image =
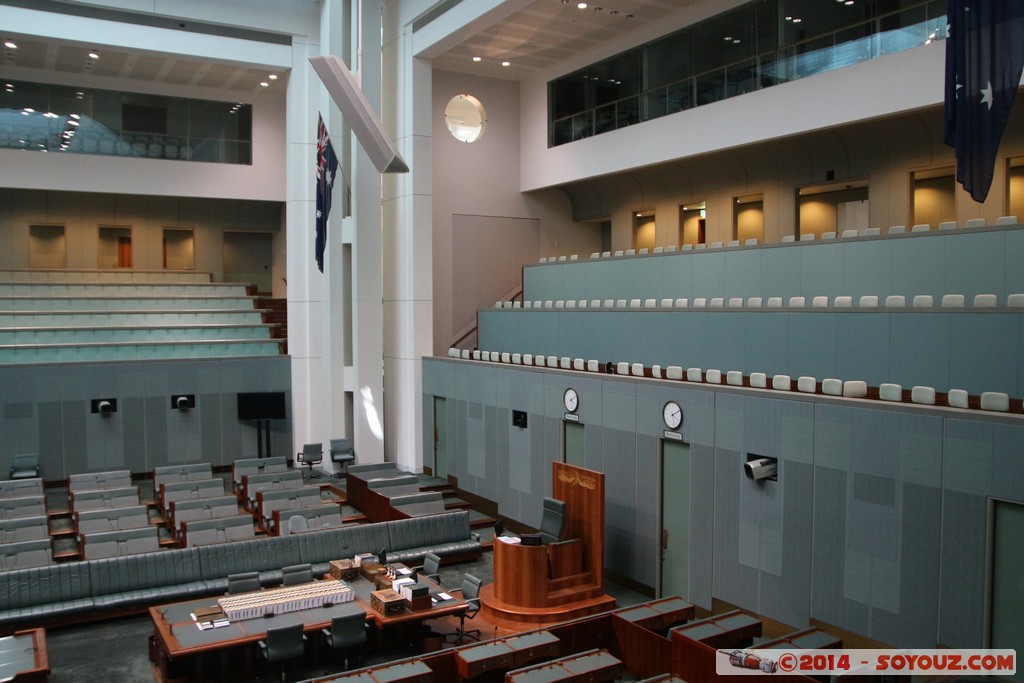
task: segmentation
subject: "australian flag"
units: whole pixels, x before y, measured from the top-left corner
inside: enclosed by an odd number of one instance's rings
[[[318,131],[316,177],[316,222],[315,259],[319,270],[323,273],[324,256],[327,238],[327,225],[331,204],[333,185],[338,163],[321,115],[318,122]]]
[[[945,124],[945,143],[955,148],[957,161],[957,179],[977,202],[984,202],[990,188],[1000,140],[1008,118],[1024,64],[1024,0],[947,0],[948,37],[946,43]]]

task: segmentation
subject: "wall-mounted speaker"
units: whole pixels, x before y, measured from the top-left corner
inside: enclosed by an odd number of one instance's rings
[[[183,411],[186,411],[195,407],[195,395],[171,395],[171,409]]]
[[[332,55],[310,57],[309,61],[364,149],[380,173],[404,173],[410,170],[398,152],[394,143],[385,132],[379,119],[366,98],[351,72],[341,59]]]

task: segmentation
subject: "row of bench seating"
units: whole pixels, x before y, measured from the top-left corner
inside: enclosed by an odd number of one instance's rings
[[[188,309],[178,310],[34,310],[0,310],[0,327],[10,327],[20,329],[31,328],[120,327],[147,326],[157,325],[166,326],[204,324],[262,324],[262,309],[250,308],[231,310]]]
[[[250,540],[129,555],[0,572],[0,628],[7,630],[28,626],[59,624],[141,609],[148,605],[173,601],[201,595],[225,593],[228,574],[259,571],[262,585],[280,583],[282,567],[303,563],[312,564],[316,576],[327,572],[329,561],[384,549],[395,562],[418,563],[428,551],[452,561],[475,559],[481,553],[480,539],[471,534],[468,511],[457,512],[292,535],[258,537]]]
[[[180,310],[189,311],[221,311],[254,310],[251,297],[198,296],[176,297],[167,296],[131,297],[109,297],[86,295],[69,296],[0,296],[0,311],[9,312],[83,312],[88,311],[117,312],[132,311],[167,312]]]
[[[0,269],[0,282],[89,283],[103,282],[112,283],[180,283],[185,282],[208,283],[212,281],[211,273],[199,271],[181,271],[126,269],[107,270],[81,269]]]
[[[665,253],[672,253],[678,251],[696,251],[744,246],[756,246],[759,242],[755,237],[743,240],[716,241],[706,243],[660,246],[652,248],[628,249],[592,253],[589,258],[593,259]],[[815,241],[816,237],[821,240],[838,239],[848,239],[884,236],[880,227],[860,229],[848,229],[841,231],[825,231],[818,236],[814,233],[807,233],[799,236],[787,235],[782,238],[783,243]],[[961,227],[956,221],[942,221],[935,227],[939,230],[974,229],[988,226],[984,218],[968,219]],[[886,230],[885,235],[899,235],[927,233],[932,231],[932,225],[923,223],[912,225],[909,234],[905,225],[893,225]],[[539,263],[555,263],[579,260],[578,254],[540,257]],[[1019,224],[1016,216],[1000,216],[993,224],[998,226]]]
[[[145,342],[74,343],[27,345],[0,345],[0,364],[23,364],[143,360],[267,356],[280,355],[281,339],[264,340],[258,339],[218,339]]]
[[[648,368],[641,363],[618,362],[604,363],[591,359],[499,352],[461,350],[453,347],[448,354],[453,359],[470,360],[528,366],[545,367],[582,372],[612,374],[761,389],[767,389],[853,398],[866,398],[897,402],[910,402],[922,405],[944,405],[955,408],[971,409],[976,408],[997,412],[1022,412],[1021,400],[1014,401],[1012,407],[1009,395],[1003,392],[983,392],[978,396],[961,389],[951,389],[943,396],[932,387],[916,386],[908,390],[896,383],[883,383],[876,387],[869,387],[865,381],[827,378],[820,381],[810,376],[799,376],[795,383],[789,375],[777,374],[769,377],[766,373],[754,372],[747,374],[737,370],[723,372],[717,369],[685,368],[673,365],[664,367],[656,364]]]
[[[908,297],[903,295],[889,295],[881,298],[876,295],[864,295],[857,298],[841,295],[833,297],[823,295],[811,297],[797,296],[789,297],[788,302],[782,297],[730,297],[662,298],[602,299],[513,301],[497,301],[493,307],[503,309],[704,309],[740,308],[753,309],[805,308],[809,305],[813,308],[878,308],[880,304],[887,308],[905,308],[908,304]],[[962,294],[944,294],[939,300],[939,305],[944,308],[962,308],[968,306],[968,298]],[[971,307],[988,309],[999,306],[998,296],[994,294],[977,294],[973,298]],[[911,308],[931,308],[937,303],[933,295],[912,295],[909,300]],[[1009,308],[1024,308],[1024,292],[1007,295],[1005,306]]]
[[[206,296],[247,298],[246,285],[234,283],[192,282],[132,283],[110,282],[66,282],[62,283],[23,281],[0,282],[0,297],[44,296],[49,297],[77,296],[100,297],[129,297]]]
[[[29,345],[69,343],[90,344],[117,342],[154,342],[192,340],[257,339],[270,339],[270,325],[261,323],[180,323],[176,324],[106,326],[102,325],[18,327],[0,328],[0,345]]]

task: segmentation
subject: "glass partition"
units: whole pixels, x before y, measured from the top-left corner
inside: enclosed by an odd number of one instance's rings
[[[946,37],[945,2],[941,0],[756,0],[638,47],[549,82],[549,146],[556,146],[695,107],[929,43]]]
[[[248,104],[202,100],[4,80],[0,96],[0,147],[47,152],[88,154],[250,165],[252,161],[252,106]]]

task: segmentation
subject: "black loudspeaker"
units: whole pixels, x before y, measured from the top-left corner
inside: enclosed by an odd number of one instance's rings
[[[92,399],[90,405],[91,413],[105,415],[117,412],[117,399],[113,398],[109,398],[105,399]]]
[[[523,428],[527,428],[528,423],[527,414],[525,411],[513,410],[512,415],[512,423],[514,427]]]
[[[341,59],[332,55],[310,57],[309,61],[364,149],[377,169],[381,173],[404,173],[410,171],[390,137],[384,131],[379,119],[366,98],[352,73]]]

